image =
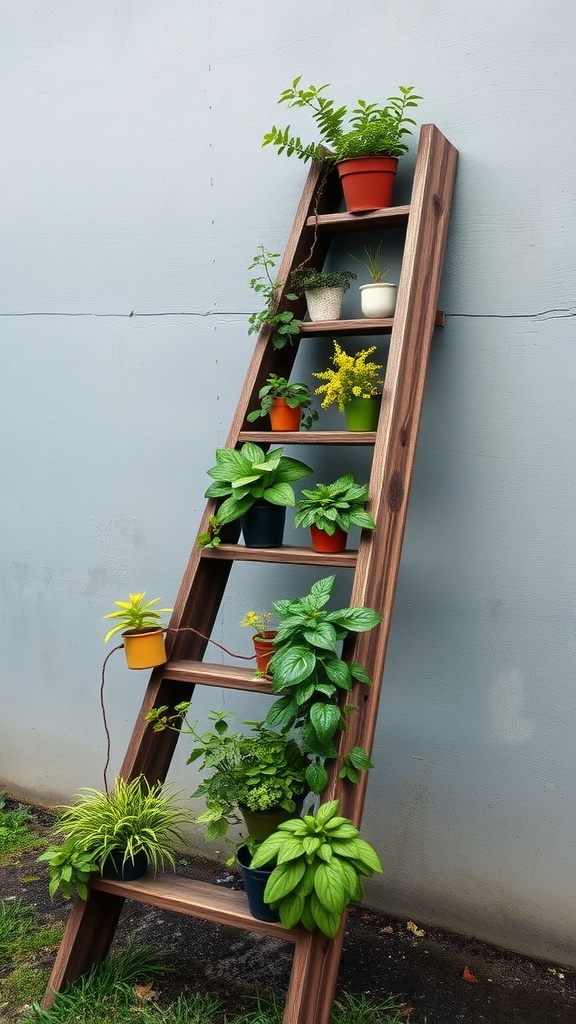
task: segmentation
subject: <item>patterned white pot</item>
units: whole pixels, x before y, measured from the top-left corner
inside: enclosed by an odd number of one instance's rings
[[[344,287],[324,287],[305,291],[309,314],[312,321],[339,320],[344,292]]]
[[[397,285],[390,283],[372,283],[360,286],[361,300],[361,309],[365,317],[372,318],[388,318],[393,316],[395,309],[397,293]]]

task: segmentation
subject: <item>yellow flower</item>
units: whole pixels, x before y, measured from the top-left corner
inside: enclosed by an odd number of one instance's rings
[[[322,408],[327,408],[332,404],[336,404],[342,412],[345,405],[354,397],[374,397],[382,392],[383,382],[379,375],[382,365],[367,361],[376,350],[376,345],[360,351],[356,356],[348,355],[340,346],[334,339],[334,354],[331,360],[336,368],[312,374],[325,382],[315,392],[324,396],[321,404]]]

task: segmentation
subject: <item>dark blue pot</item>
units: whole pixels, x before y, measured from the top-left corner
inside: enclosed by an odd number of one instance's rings
[[[264,501],[258,501],[248,510],[241,520],[243,537],[246,547],[264,548],[281,547],[283,540],[286,512],[286,507],[274,505]]]
[[[101,874],[103,878],[113,880],[131,881],[140,878],[146,873],[148,866],[148,859],[145,853],[141,852],[136,854],[133,861],[128,858],[123,865],[124,851],[117,851],[109,855],[105,860]]]
[[[264,902],[263,894],[268,880],[273,869],[250,869],[251,856],[248,847],[244,845],[237,852],[237,862],[242,878],[250,912],[255,919],[270,922],[278,922],[280,918],[278,911],[271,909],[269,905]]]

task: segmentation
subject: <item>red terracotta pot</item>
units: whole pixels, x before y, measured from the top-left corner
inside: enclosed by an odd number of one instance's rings
[[[253,637],[254,648],[256,653],[256,664],[257,670],[262,672],[267,673],[269,663],[275,651],[273,640],[277,632],[276,630],[267,630]]]
[[[313,525],[310,528],[313,549],[318,552],[329,553],[344,551],[346,547],[347,537],[347,533],[337,526],[333,535],[329,535],[324,531]]]
[[[275,398],[269,413],[272,431],[298,431],[300,428],[301,412],[301,407],[291,408],[283,398]]]
[[[360,212],[392,206],[394,183],[398,165],[398,157],[372,156],[370,157],[359,157],[340,161],[337,166],[348,212]]]

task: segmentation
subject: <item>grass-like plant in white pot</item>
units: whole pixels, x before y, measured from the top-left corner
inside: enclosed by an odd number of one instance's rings
[[[383,383],[379,372],[384,366],[371,362],[369,358],[376,350],[376,346],[372,346],[359,352],[353,356],[345,352],[335,340],[332,361],[334,368],[312,374],[324,382],[315,392],[324,396],[320,405],[326,409],[332,404],[336,404],[340,410],[345,412],[348,429],[352,431],[369,431],[377,428]]]
[[[302,266],[291,272],[290,281],[293,289],[298,293],[305,292],[309,315],[312,321],[336,320],[340,318],[341,309],[344,293],[350,287],[350,281],[356,278],[356,274],[349,270],[343,269],[332,271],[321,271],[314,268]]]
[[[302,526],[310,528],[313,549],[320,552],[337,552],[345,550],[348,530],[354,525],[364,529],[375,530],[375,523],[373,517],[363,509],[368,498],[368,485],[358,484],[352,474],[347,474],[328,484],[317,484],[315,489],[302,491],[303,497],[298,501],[294,523],[296,527]]]
[[[258,445],[246,441],[239,450],[225,448],[216,450],[216,465],[207,471],[214,481],[204,494],[207,498],[224,499],[211,518],[210,531],[197,537],[200,548],[211,546],[216,547],[221,543],[220,532],[225,524],[240,519],[245,542],[248,547],[279,547],[282,543],[286,507],[294,507],[296,500],[291,483],[304,477],[313,472],[311,468],[298,460],[283,456],[283,449],[274,449],[266,454]]]
[[[411,134],[415,122],[408,114],[422,97],[417,94],[412,86],[398,86],[398,95],[389,97],[384,103],[369,103],[359,98],[356,108],[349,112],[347,105],[336,107],[334,101],[324,94],[329,85],[301,87],[301,75],[281,95],[278,102],[292,108],[310,108],[319,133],[320,141],[304,144],[298,135],[292,134],[290,125],[283,129],[274,125],[264,137],[263,145],[272,145],[289,156],[294,155],[305,161],[315,159],[336,163],[343,189],[346,205],[349,212],[357,212],[391,206],[398,158],[407,152],[406,136]]]
[[[283,377],[271,373],[267,378],[266,383],[259,391],[260,407],[247,415],[247,421],[252,423],[262,417],[269,416],[272,431],[298,431],[301,425],[304,430],[309,429],[318,418],[318,412],[312,408],[314,399],[311,389],[304,383],[291,381]]]
[[[39,859],[48,862],[51,896],[60,888],[67,898],[75,886],[83,900],[87,895],[86,883],[92,871],[97,871],[107,878],[135,879],[145,873],[149,865],[155,872],[163,870],[166,862],[175,868],[174,845],[187,845],[181,826],[194,821],[191,812],[179,805],[178,796],[160,783],[151,784],[142,776],[129,781],[118,777],[110,794],[89,787],[81,791],[74,805],[67,807],[57,820],[53,830],[55,835],[64,837],[63,846],[53,845]]]
[[[288,821],[278,826],[278,830],[257,848],[252,858],[251,867],[255,869],[274,866],[264,891],[264,901],[279,912],[282,923],[288,930],[301,923],[308,931],[319,930],[332,940],[337,935],[343,914],[350,902],[360,901],[363,896],[362,876],[369,877],[383,869],[376,851],[362,837],[350,819],[338,816],[339,801],[334,800],[321,805],[315,815],[306,815],[302,818]]]
[[[355,257],[351,257],[366,267],[372,282],[360,286],[361,308],[364,315],[368,318],[388,318],[393,316],[396,307],[397,287],[395,283],[386,280],[386,276],[394,265],[390,263],[384,264],[382,257],[382,241],[375,250],[368,246],[364,248],[366,259],[362,260]]]
[[[117,633],[121,631],[127,664],[130,669],[148,669],[166,663],[166,654],[164,636],[165,629],[161,624],[161,614],[172,612],[171,608],[156,609],[152,607],[161,599],[157,598],[144,603],[145,592],[129,594],[129,601],[116,601],[117,610],[104,616],[105,619],[116,619],[120,621],[105,636],[104,643]]]

